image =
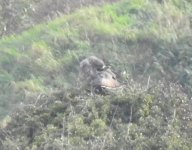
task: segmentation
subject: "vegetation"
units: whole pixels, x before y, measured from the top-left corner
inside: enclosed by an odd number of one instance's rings
[[[192,83],[191,73],[192,25],[191,19],[192,9],[192,3],[188,0],[153,1],[149,0],[124,0],[114,3],[105,3],[101,6],[82,7],[66,14],[61,14],[53,20],[41,23],[19,34],[4,36],[0,41],[0,114],[2,119],[0,137],[0,149],[10,150],[21,149],[29,150],[70,149],[163,149],[173,150],[178,149],[190,150],[192,146],[192,116],[191,99],[192,93],[191,89]],[[90,55],[95,55],[101,58],[116,71],[120,80],[124,87],[112,92],[105,96],[99,95],[92,96],[82,90],[78,89],[78,70],[80,59]],[[28,7],[29,2],[25,1]]]
[[[79,8],[86,6],[95,5],[102,5],[106,2],[114,2],[118,0],[104,0],[100,1],[90,0],[72,0],[68,1],[58,0],[0,0],[0,15],[1,13],[0,19],[1,23],[0,24],[0,37],[1,37],[12,34],[19,33],[39,23],[50,20],[63,15],[64,14],[68,14],[78,9]]]
[[[31,101],[23,107],[17,110],[17,112],[11,116],[12,120],[8,122],[1,135],[3,139],[2,146],[4,150],[22,148],[28,150],[55,149],[59,150],[64,149],[144,149],[190,149],[192,145],[191,142],[191,102],[187,97],[187,95],[183,93],[177,85],[173,84],[166,85],[165,83],[159,82],[157,86],[155,85],[153,89],[146,90],[146,88],[134,82],[129,82],[127,85],[128,87],[119,91],[112,95],[105,96],[95,95],[94,97],[84,94],[80,94],[75,91],[60,92],[49,95],[42,95],[37,99],[30,99]],[[12,135],[6,135],[9,131]]]

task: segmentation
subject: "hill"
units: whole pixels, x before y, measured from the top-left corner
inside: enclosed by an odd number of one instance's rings
[[[107,4],[102,7],[95,7],[85,8],[71,14],[62,16],[53,21],[38,25],[24,32],[20,35],[14,35],[6,37],[0,40],[0,51],[1,55],[0,64],[0,72],[1,94],[2,109],[7,108],[9,104],[6,102],[15,103],[12,101],[23,99],[30,92],[45,92],[51,89],[66,88],[76,85],[76,80],[79,61],[84,57],[90,55],[95,55],[105,60],[108,64],[112,65],[113,69],[125,78],[128,77],[143,81],[146,85],[149,75],[152,80],[159,80],[163,79],[181,84],[186,92],[190,94],[191,76],[190,78],[191,70],[191,41],[190,14],[191,10],[190,3],[179,1],[171,1],[164,4],[153,1],[146,2],[142,0],[137,0],[130,2],[125,1],[113,4]]]
[[[64,14],[68,14],[83,7],[88,6],[101,6],[105,4],[106,3],[111,3],[119,0],[97,0],[99,1],[91,0],[66,0],[68,1],[62,0],[32,0],[28,1],[22,0],[1,0],[0,3],[0,15],[1,13],[0,19],[1,23],[0,24],[0,37],[1,37],[13,34],[18,34],[25,30],[38,24],[47,21],[54,19],[59,16],[61,16]]]
[[[180,149],[190,149],[191,145],[191,99],[191,48],[192,32],[190,19],[192,5],[190,1],[173,0],[167,1],[124,0],[113,4],[106,4],[102,6],[86,7],[75,11],[70,14],[63,15],[54,20],[37,25],[19,35],[13,35],[5,37],[0,40],[0,86],[1,118],[11,112],[15,112],[2,130],[1,135],[1,145],[4,149],[8,144],[8,149],[16,149],[16,144],[19,148],[28,149],[50,149],[48,144],[56,145],[57,149],[61,149],[67,146],[68,149],[75,149],[79,148],[86,149],[122,149],[174,149],[177,147]],[[77,79],[79,63],[81,59],[90,55],[95,55],[105,60],[118,74],[120,79],[126,86],[122,91],[118,91],[108,96],[98,96],[92,97],[81,91],[74,90],[70,89],[77,86]],[[61,90],[68,91],[61,94],[50,94]],[[23,105],[16,106],[22,101]]]

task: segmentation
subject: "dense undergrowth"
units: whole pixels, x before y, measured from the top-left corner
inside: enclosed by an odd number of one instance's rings
[[[192,34],[190,15],[192,14],[192,3],[189,1],[174,0],[166,1],[125,0],[112,4],[106,4],[101,7],[89,7],[80,9],[68,15],[64,15],[54,20],[35,26],[19,35],[14,35],[5,37],[0,40],[0,114],[1,118],[11,112],[15,113],[4,121],[9,120],[6,127],[2,128],[0,145],[5,149],[40,149],[44,150],[53,149],[77,149],[190,149],[192,140],[191,131],[191,93],[192,80],[191,76]],[[79,62],[88,55],[96,55],[102,59],[115,70],[119,78],[126,86],[125,88],[106,96],[97,95],[93,97],[88,95],[82,91],[77,91],[77,81]],[[58,94],[50,94],[63,89],[65,92]],[[18,106],[21,101],[24,104]],[[72,87],[75,88],[72,92]]]
[[[186,94],[181,91],[179,86],[171,83],[160,82],[149,89],[133,81],[129,81],[126,88],[120,90],[106,96],[95,95],[94,97],[78,91],[72,90],[66,91],[62,91],[48,95],[40,95],[38,98],[30,99],[30,104],[29,102],[15,112],[11,117],[11,121],[8,121],[6,128],[1,128],[1,139],[0,148],[6,150],[18,149],[29,150],[42,150],[83,149],[97,150],[98,149],[147,149],[145,150],[152,149],[181,149],[190,150],[192,146],[191,142],[192,138],[191,117],[191,101]]]

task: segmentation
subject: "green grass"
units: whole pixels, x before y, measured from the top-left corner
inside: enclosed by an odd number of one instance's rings
[[[185,0],[171,0],[167,1],[163,4],[156,1],[148,0],[123,0],[116,3],[106,4],[101,7],[96,6],[80,9],[70,14],[62,16],[54,20],[42,24],[36,25],[21,34],[8,36],[0,40],[0,118],[2,118],[17,106],[17,104],[23,101],[26,105],[21,107],[11,120],[7,136],[2,142],[9,148],[22,145],[23,148],[36,150],[40,147],[45,149],[46,144],[50,142],[61,147],[79,149],[105,149],[129,149],[130,147],[134,149],[178,149],[189,149],[191,146],[191,123],[188,119],[191,115],[191,105],[190,98],[192,95],[191,85],[192,87],[192,59],[192,47],[191,43],[192,39],[188,16],[192,13],[192,2]],[[118,78],[122,83],[126,83],[127,87],[106,96],[96,95],[92,97],[79,90],[76,93],[79,62],[88,55],[95,55],[103,59],[118,74]],[[60,89],[64,90],[57,96],[51,93]],[[73,94],[72,87],[75,89]]]
[[[1,70],[9,75],[1,74],[1,82],[8,82],[13,79],[17,83],[24,82],[32,87],[33,77],[42,79],[40,88],[36,89],[51,89],[56,86],[66,88],[76,85],[76,81],[79,63],[82,58],[89,55],[95,55],[105,59],[107,63],[112,65],[120,74],[125,70],[129,74],[134,76],[139,74],[148,76],[151,75],[155,78],[160,77],[162,72],[166,72],[165,67],[167,67],[164,60],[162,61],[157,58],[156,62],[152,63],[156,57],[163,56],[160,58],[172,59],[171,56],[166,56],[165,51],[169,51],[169,54],[174,53],[174,48],[170,49],[170,45],[190,34],[188,24],[186,17],[191,13],[191,3],[185,1],[185,3],[180,0],[174,0],[161,4],[155,1],[135,0],[132,1],[125,0],[111,4],[106,4],[102,7],[93,7],[83,8],[71,14],[62,16],[52,21],[37,25],[19,35],[11,35],[0,40],[0,60]],[[148,41],[147,45],[142,41]],[[184,48],[187,52],[189,48]],[[30,90],[36,88],[27,88]]]

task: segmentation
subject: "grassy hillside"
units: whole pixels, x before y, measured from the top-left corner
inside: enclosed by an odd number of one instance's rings
[[[59,16],[61,16],[64,14],[68,14],[83,7],[88,6],[100,6],[105,4],[106,3],[111,3],[120,0],[97,0],[99,1],[91,0],[66,0],[68,1],[62,0],[5,0],[7,1],[1,0],[0,3],[0,15],[1,13],[0,20],[0,38],[8,35],[21,33],[23,31],[33,26],[48,20],[54,19]]]
[[[142,78],[150,76],[152,80],[165,78],[170,81],[181,83],[185,87],[191,85],[191,77],[190,79],[191,69],[190,65],[191,63],[190,56],[192,55],[191,50],[191,33],[189,16],[191,13],[191,3],[179,1],[171,1],[164,4],[153,1],[135,0],[131,2],[125,1],[101,7],[95,7],[85,8],[71,14],[60,17],[53,21],[38,25],[24,32],[20,35],[13,35],[0,40],[0,66],[1,77],[0,75],[2,107],[6,106],[8,101],[13,101],[18,94],[20,98],[24,92],[26,97],[27,92],[44,92],[51,89],[66,88],[76,85],[76,77],[78,69],[78,63],[84,57],[90,55],[96,55],[102,58],[108,63],[112,65],[113,69],[120,74],[124,72],[124,76],[132,76],[136,79],[145,80]],[[11,92],[12,94],[6,94]]]
[[[84,150],[90,144],[91,149],[102,149],[109,143],[108,149],[117,149],[118,146],[122,146],[122,149],[129,149],[133,148],[142,149],[165,148],[174,149],[175,145],[179,147],[185,146],[184,149],[189,149],[191,145],[190,125],[191,115],[190,111],[191,106],[190,102],[192,81],[191,75],[192,71],[191,65],[192,47],[191,41],[192,37],[191,21],[192,5],[191,1],[173,0],[168,1],[125,0],[111,4],[106,4],[101,7],[86,7],[67,15],[64,15],[54,20],[35,26],[19,35],[14,35],[6,37],[0,40],[0,114],[1,118],[16,108],[19,102],[24,102],[25,107],[23,109],[27,109],[29,104],[36,107],[28,107],[32,109],[27,116],[14,116],[10,124],[5,130],[10,131],[12,134],[3,145],[13,145],[18,142],[11,139],[17,139],[21,142],[18,146],[24,146],[24,149],[37,149],[38,145],[44,147],[49,140],[49,132],[65,130],[71,129],[73,132],[62,133],[65,147],[68,142],[76,147],[70,149],[75,149],[80,145]],[[118,75],[121,82],[127,84],[126,88],[115,96],[101,97],[103,96],[90,97],[82,92],[71,97],[71,87],[77,87],[77,81],[79,62],[88,55],[95,55],[103,59],[106,63],[111,65],[113,69]],[[60,89],[64,89],[69,97],[63,96],[59,97],[49,94]],[[33,103],[39,100],[50,102],[50,105],[42,106],[42,110]],[[64,120],[70,127],[65,128],[61,121],[67,117],[75,118],[72,120]],[[22,123],[27,129],[20,131],[17,127]],[[52,135],[57,139],[50,141],[62,144],[58,141],[60,135]],[[85,105],[88,112],[84,114],[84,112],[78,113]],[[103,147],[92,147],[94,144],[99,145],[104,139]],[[41,99],[41,93],[48,95],[45,99]],[[28,142],[21,140],[26,136],[30,138]],[[36,123],[31,128],[27,125],[32,123]],[[73,134],[68,136],[72,138],[67,139],[67,133]],[[29,132],[33,132],[33,135],[25,135]],[[125,134],[123,140],[118,138]],[[23,132],[19,137],[15,134]],[[183,123],[189,128],[183,128]],[[176,92],[181,95],[175,97]],[[69,104],[72,112],[68,110]],[[36,126],[38,131],[33,131]],[[89,118],[89,114],[95,117]],[[13,119],[22,120],[17,122]],[[67,101],[67,108],[64,108]],[[56,100],[56,103],[50,100]],[[97,114],[102,110],[101,114]],[[130,145],[125,144],[131,142]]]

